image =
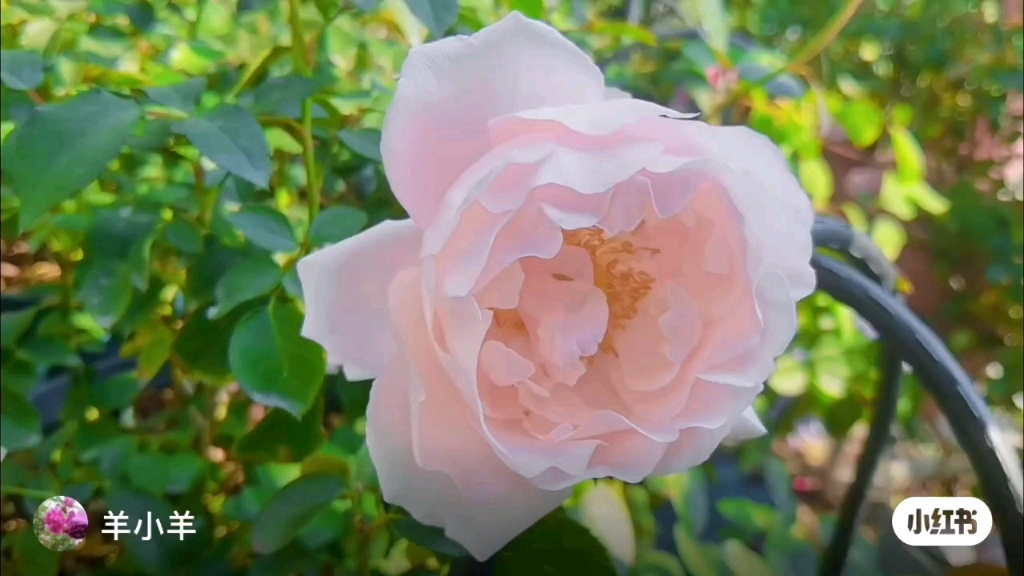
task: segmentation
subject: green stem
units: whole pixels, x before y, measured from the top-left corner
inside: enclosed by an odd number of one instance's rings
[[[313,103],[312,99],[305,99],[302,104],[302,115],[303,157],[307,180],[307,198],[309,213],[309,226],[306,233],[307,238],[303,249],[308,249],[309,235],[312,225],[319,213],[320,205],[320,183],[315,164],[315,151],[312,130]]]
[[[247,65],[238,81],[228,93],[229,98],[234,98],[252,83],[255,78],[262,73],[278,58],[288,52],[288,48],[284,47],[276,46],[262,52],[259,57],[251,62]]]
[[[847,0],[844,8],[830,20],[827,25],[807,42],[786,65],[752,82],[738,88],[710,112],[708,116],[712,119],[719,118],[723,111],[736,103],[754,88],[765,85],[782,74],[796,72],[802,68],[836,39],[843,29],[847,26],[865,0]]]
[[[312,225],[319,213],[320,207],[320,184],[316,169],[315,156],[315,148],[313,136],[313,102],[310,97],[302,102],[302,135],[303,157],[307,180],[307,198],[309,213],[309,225],[306,230],[306,236],[302,248],[302,253],[307,253],[311,246],[309,237]],[[301,18],[298,0],[289,0],[289,23],[292,35],[292,48],[296,69],[302,74],[308,77],[312,75],[312,67],[307,57],[307,47],[301,24]]]
[[[306,52],[307,48],[301,24],[301,17],[299,5],[299,0],[289,0],[288,4],[289,8],[289,24],[292,36],[291,43],[296,68],[299,73],[307,76],[311,75],[311,68],[307,60]]]
[[[14,486],[0,486],[0,494],[7,494],[16,495],[33,498],[44,499],[44,500],[57,495],[57,494],[48,491],[31,489]]]
[[[836,39],[841,32],[849,23],[865,0],[848,0],[842,11],[836,14],[822,30],[808,41],[797,53],[783,71],[792,72],[802,67],[821,52]]]

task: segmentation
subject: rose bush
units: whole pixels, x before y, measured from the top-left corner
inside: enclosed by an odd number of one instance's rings
[[[302,334],[324,346],[331,364],[340,365],[349,380],[376,378],[368,410],[367,441],[385,499],[406,508],[419,521],[438,526],[478,558],[484,559],[556,506],[583,480],[609,476],[635,483],[648,475],[676,473],[703,462],[724,439],[746,439],[764,432],[751,404],[797,329],[795,302],[812,292],[815,279],[810,267],[812,208],[777,148],[767,139],[743,127],[713,127],[606,87],[601,72],[585,54],[549,26],[514,14],[472,36],[450,38],[412,50],[406,61],[384,126],[381,149],[387,177],[411,219],[386,222],[305,258],[297,265],[308,308]]]

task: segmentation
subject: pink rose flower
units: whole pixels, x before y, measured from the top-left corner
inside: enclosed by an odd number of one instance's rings
[[[65,532],[69,523],[68,518],[64,511],[59,507],[54,507],[48,511],[45,520],[45,524],[49,532],[53,534],[61,534]]]
[[[607,476],[634,483],[649,475],[677,473],[705,461],[722,441],[748,439],[765,432],[751,406],[797,328],[796,302],[813,291],[816,278],[810,268],[812,209],[777,146],[745,127],[713,127],[605,87],[603,76],[592,60],[551,27],[515,13],[469,37],[452,37],[410,51],[383,127],[381,150],[391,189],[412,218],[381,223],[358,235],[305,257],[298,266],[307,308],[303,334],[325,347],[329,364],[341,366],[348,380],[374,379],[367,416],[367,441],[385,499],[406,509],[421,522],[439,527],[482,560],[564,501],[575,483]]]

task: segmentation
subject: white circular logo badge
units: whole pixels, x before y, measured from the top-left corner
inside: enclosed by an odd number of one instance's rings
[[[914,497],[902,501],[894,510],[892,520],[893,529],[900,541],[911,546],[975,546],[984,540],[991,532],[993,525],[992,515],[988,506],[979,499],[971,497]]]

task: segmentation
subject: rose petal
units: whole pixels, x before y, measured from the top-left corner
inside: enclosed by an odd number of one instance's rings
[[[478,560],[485,560],[509,541],[563,502],[571,490],[549,491],[538,489],[506,466],[472,423],[471,412],[456,388],[449,382],[437,381],[438,372],[424,373],[422,366],[413,367],[408,356],[399,352],[373,385],[367,411],[367,444],[385,500],[403,507],[420,522],[443,528],[448,536],[461,544]],[[411,270],[398,276],[390,291],[392,305],[410,314],[402,316],[407,321],[420,324],[419,331],[425,330],[421,313],[418,319],[414,311],[422,310],[418,272]],[[414,388],[430,387],[426,398],[415,398]],[[411,402],[425,402],[414,421]]]
[[[379,374],[395,350],[395,346],[387,310],[387,289],[395,274],[417,262],[422,233],[411,220],[383,222],[357,235],[306,256],[296,265],[304,296],[306,311],[302,332],[303,336],[320,344],[326,351],[329,365],[342,365],[346,378],[353,381],[374,378]]]
[[[726,442],[731,444],[753,439],[762,436],[767,433],[767,430],[759,418],[753,407],[748,407],[732,425],[725,440]]]
[[[606,100],[633,98],[631,94],[621,89],[614,87],[607,87],[605,92],[605,96]]]
[[[729,430],[727,426],[716,428],[705,428],[697,427],[681,430],[678,440],[669,445],[662,459],[654,468],[652,473],[656,475],[666,475],[684,472],[706,461],[726,436]]]
[[[382,134],[381,151],[387,177],[395,196],[418,225],[425,229],[433,221],[442,197],[460,174],[489,149],[487,123],[492,118],[534,108],[600,102],[606,97],[602,73],[589,57],[551,27],[514,12],[497,23],[473,35],[448,38],[413,49],[403,65],[394,98],[386,115]]]

